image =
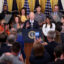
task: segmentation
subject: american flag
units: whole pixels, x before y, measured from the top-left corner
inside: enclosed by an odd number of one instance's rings
[[[4,0],[4,5],[7,5],[7,0]]]
[[[4,2],[3,7],[5,4],[8,8],[7,0],[4,0]],[[8,10],[8,9],[7,8],[7,10]]]
[[[16,10],[17,11],[18,10],[16,0],[13,0],[13,4],[12,11]]]
[[[46,16],[50,16],[49,15],[52,11],[50,0],[47,0],[46,4],[45,11]]]
[[[28,16],[30,12],[29,3],[28,5],[28,0],[25,0],[24,7],[26,8],[27,14]]]
[[[34,12],[36,12],[36,8],[39,4],[39,0],[35,0],[35,5]]]

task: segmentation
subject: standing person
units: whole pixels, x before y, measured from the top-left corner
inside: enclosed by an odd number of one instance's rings
[[[8,36],[8,37],[3,33],[0,35],[1,37],[0,38],[1,41],[0,41],[0,44],[1,46],[0,46],[0,56],[4,53],[12,51],[10,49],[12,47],[13,43],[15,43],[16,38],[15,35],[12,34]],[[7,37],[7,38],[6,38]]]
[[[10,14],[9,10],[8,12],[8,7],[5,3],[5,5],[3,5],[3,9],[2,13],[5,14]]]
[[[50,14],[52,18],[56,23],[61,20],[62,15],[59,11],[59,6],[57,5],[54,6],[54,11]]]
[[[38,22],[41,27],[44,22],[46,17],[45,16],[41,11],[41,6],[39,4],[36,8],[35,18],[36,22],[37,20]]]
[[[39,25],[37,21],[35,21],[34,17],[35,19],[35,14],[32,12],[30,12],[29,17],[30,19],[26,21],[24,25],[24,29],[29,29],[33,28],[34,29],[38,29],[39,27]]]
[[[5,24],[5,28],[3,29],[5,29],[5,33],[8,35],[10,35],[10,33],[9,24]]]
[[[26,8],[23,7],[20,12],[21,23],[21,27],[23,27],[25,22],[27,19],[27,15],[26,11],[27,13]]]
[[[4,0],[0,0],[0,13],[2,13],[3,8]]]
[[[2,14],[7,24],[8,23],[9,23],[10,20],[12,16],[11,12],[8,11],[8,6],[5,4],[3,7],[3,9]]]
[[[50,30],[53,31],[55,31],[55,24],[51,22],[50,17],[48,17],[46,18],[46,22],[47,23],[43,24],[42,30],[45,40],[46,42],[47,40],[47,35]]]
[[[13,28],[17,29],[21,29],[20,28],[21,21],[19,16],[15,16],[14,19],[14,21]]]
[[[26,8],[23,7],[20,12],[21,22],[25,23],[24,22],[28,19],[27,18]]]

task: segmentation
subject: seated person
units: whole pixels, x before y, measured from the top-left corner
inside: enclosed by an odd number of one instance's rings
[[[50,60],[50,56],[49,55],[45,50],[43,45],[39,42],[35,42],[33,46],[32,54],[31,55],[29,60],[30,62],[30,64],[47,64]]]
[[[42,30],[46,43],[47,41],[47,35],[50,30],[53,31],[55,31],[55,27],[56,27],[54,23],[51,22],[51,18],[49,17],[46,18],[46,22],[47,23],[43,24]]]
[[[44,22],[46,18],[45,16],[41,11],[41,6],[39,4],[36,8],[35,18],[36,22],[37,20],[39,24],[41,27],[43,23],[46,23]]]
[[[0,33],[3,33],[4,31],[4,25],[5,21],[6,20],[2,19],[0,21]]]
[[[4,33],[0,35],[0,46],[1,44],[0,49],[0,57],[3,53],[8,52],[12,51],[10,49],[12,45],[15,41],[16,39],[15,35],[11,35],[13,34],[9,35],[6,39],[6,35]],[[5,44],[5,42],[6,42],[6,43]]]
[[[49,31],[47,35],[48,44],[45,45],[45,48],[50,55],[51,57],[51,61],[54,61],[54,57],[55,59],[53,52],[54,54],[54,48],[59,44],[55,42],[56,32],[54,31]]]
[[[64,64],[64,59],[62,60],[58,60],[53,64]]]
[[[26,21],[23,28],[25,29],[29,29],[33,28],[34,29],[38,29],[39,27],[39,26],[38,22],[34,20],[35,16],[33,12],[30,12],[29,17],[30,19]]]
[[[64,42],[64,15],[61,19],[62,27],[61,34],[61,38],[63,44]]]
[[[0,62],[10,61],[12,64],[24,64],[23,61],[22,55],[19,56],[19,54],[21,47],[19,43],[17,42],[16,42],[12,45],[11,50],[11,52],[9,53],[4,53],[0,58]]]
[[[6,39],[7,37],[5,33],[1,33],[0,36],[0,56],[5,52],[7,51],[7,46],[5,42],[6,42]]]
[[[10,34],[12,34],[16,36],[16,40],[15,41],[19,42],[21,46],[21,52],[23,56],[24,61],[26,58],[26,56],[24,50],[24,42],[23,37],[21,33],[22,32],[17,32],[17,30],[13,28],[12,27]]]

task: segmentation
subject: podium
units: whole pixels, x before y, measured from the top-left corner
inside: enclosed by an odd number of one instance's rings
[[[33,38],[35,34],[35,32],[39,32],[39,36],[42,37],[42,33],[41,29],[23,29],[22,32],[23,38],[25,43],[24,44],[24,49],[26,56],[26,64],[31,64],[29,62],[29,58],[31,54],[31,51],[33,46],[34,38]]]
[[[35,32],[39,32],[39,37],[43,37],[42,32],[42,30],[40,29],[23,29],[22,32],[23,38],[25,43],[29,43],[27,42],[33,43],[34,42]]]

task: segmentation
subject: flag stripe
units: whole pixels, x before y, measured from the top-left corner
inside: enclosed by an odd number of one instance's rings
[[[17,10],[18,10],[16,0],[13,0],[13,6],[12,11]]]
[[[46,16],[50,16],[49,15],[52,11],[50,0],[47,0],[46,4],[45,11]]]
[[[25,0],[24,7],[25,7],[27,11],[27,15],[29,15],[30,11],[29,4],[28,5],[28,0]]]
[[[39,0],[35,0],[35,5],[34,12],[36,12],[36,8],[39,4]]]

